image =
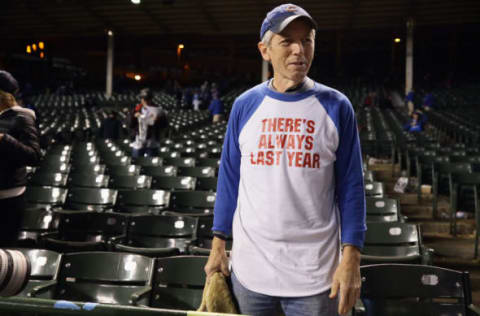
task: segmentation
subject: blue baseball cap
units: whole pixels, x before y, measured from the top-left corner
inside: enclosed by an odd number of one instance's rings
[[[311,23],[312,28],[317,29],[317,24],[313,18],[309,14],[309,13],[299,6],[292,4],[284,4],[274,8],[269,12],[267,14],[262,24],[260,32],[260,39],[262,39],[265,33],[269,30],[275,33],[280,33],[289,23],[298,18],[303,17]]]
[[[0,70],[0,90],[2,90],[9,93],[14,94],[19,91],[19,86],[17,81],[9,72],[2,70]]]

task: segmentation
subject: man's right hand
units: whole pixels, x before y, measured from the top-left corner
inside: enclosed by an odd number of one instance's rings
[[[212,243],[212,247],[207,263],[204,268],[207,278],[209,278],[213,273],[218,272],[222,272],[226,276],[230,275],[229,267],[229,263],[225,248],[226,242],[218,237],[214,237]]]

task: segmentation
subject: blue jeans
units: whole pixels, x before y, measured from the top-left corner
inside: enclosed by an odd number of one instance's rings
[[[331,299],[328,297],[330,290],[324,292],[316,295],[303,297],[278,297],[265,295],[251,291],[242,286],[232,271],[231,276],[233,293],[239,305],[240,313],[253,316],[278,316],[278,307],[280,304],[285,316],[338,316],[338,303],[337,299]]]

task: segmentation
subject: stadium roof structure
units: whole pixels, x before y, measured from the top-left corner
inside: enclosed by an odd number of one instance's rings
[[[184,34],[221,35],[236,35],[257,34],[266,12],[282,2],[265,0],[143,0],[137,6],[129,0],[2,0],[0,11],[0,38],[5,39],[40,38],[57,38],[77,36],[91,36],[100,35],[109,29],[121,34],[139,36],[161,34],[169,35]],[[408,17],[413,17],[417,26],[437,26],[480,23],[480,1],[476,0],[299,0],[294,2],[303,7],[316,19],[320,30],[351,30],[397,28],[404,28]]]

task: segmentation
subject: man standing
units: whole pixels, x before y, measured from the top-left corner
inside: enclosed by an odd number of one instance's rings
[[[274,78],[247,91],[236,99],[229,120],[221,160],[213,227],[214,237],[211,254],[205,268],[207,277],[218,270],[229,276],[228,260],[225,250],[225,239],[233,230],[232,267],[232,281],[234,294],[239,303],[240,313],[252,315],[272,315],[279,303],[287,316],[345,314],[350,310],[359,296],[361,284],[359,266],[366,228],[365,219],[365,203],[360,146],[354,112],[348,99],[338,91],[313,81],[307,75],[313,58],[316,23],[304,9],[292,4],[283,4],[269,12],[262,24],[258,46],[263,59],[271,63],[274,71]]]
[[[151,90],[147,88],[141,90],[140,95],[141,104],[137,105],[134,111],[132,120],[138,120],[138,124],[131,125],[138,129],[135,140],[131,145],[133,149],[131,155],[135,158],[141,157],[145,155],[150,156],[154,156],[158,154],[159,142],[162,137],[165,130],[168,126],[167,116],[164,110],[159,106],[153,102],[153,94]]]

